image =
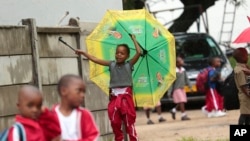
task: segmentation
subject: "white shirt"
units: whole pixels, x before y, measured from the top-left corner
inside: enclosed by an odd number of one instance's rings
[[[74,110],[72,112],[69,116],[65,116],[59,111],[59,107],[58,105],[55,109],[56,112],[58,116],[61,129],[61,134],[62,140],[77,140],[79,139],[78,135],[79,135],[77,128],[78,127],[77,124],[77,112],[78,111]]]

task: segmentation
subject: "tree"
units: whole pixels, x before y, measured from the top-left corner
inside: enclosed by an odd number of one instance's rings
[[[175,20],[173,24],[169,29],[172,32],[184,32],[188,30],[188,29],[206,9],[213,5],[214,5],[216,0],[179,0],[183,3],[184,7],[184,10],[180,17]],[[125,10],[130,9],[140,9],[144,7],[144,4],[145,0],[123,0],[123,6]],[[191,6],[192,8],[189,7]]]
[[[189,28],[200,16],[202,14],[210,7],[214,5],[217,0],[179,0],[183,3],[184,7],[184,10],[182,14],[176,19],[173,22],[173,23],[169,29],[169,31],[174,32],[186,32]],[[123,0],[124,8],[125,9],[140,9],[144,7],[144,4],[145,0]],[[242,5],[247,1],[245,0],[228,0],[228,1],[237,6]]]
[[[170,32],[183,32],[187,31],[192,24],[199,18],[202,13],[206,11],[209,7],[213,6],[217,0],[179,0],[183,3],[184,7],[184,11],[176,20],[175,19],[173,24],[169,29]]]
[[[188,30],[189,28],[200,16],[202,14],[210,7],[214,5],[217,0],[180,0],[183,4],[184,6],[184,10],[182,14],[175,20],[174,21],[173,25],[169,28],[169,31],[174,32],[184,32]],[[247,2],[244,0],[227,0],[227,1],[236,6],[244,5]],[[196,7],[192,7],[196,5],[198,6]],[[188,8],[191,7],[193,8]]]

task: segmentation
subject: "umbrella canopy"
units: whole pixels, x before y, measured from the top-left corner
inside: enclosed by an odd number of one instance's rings
[[[237,38],[232,42],[235,43],[250,43],[250,27],[247,28],[241,32]]]
[[[134,34],[138,43],[143,51],[142,55],[138,61],[134,66],[133,75],[133,86],[135,103],[138,107],[147,106],[155,106],[176,78],[176,74],[175,70],[176,66],[175,40],[173,35],[152,16],[144,9],[142,10],[127,10],[123,11],[113,10],[108,10],[102,20],[93,31],[86,39],[88,53],[105,60],[115,60],[115,56],[116,46],[119,44],[126,43],[130,47],[131,55],[130,53],[131,58],[136,52],[134,45],[129,34]],[[90,79],[100,87],[108,95],[110,76],[108,67],[103,66],[90,62]]]

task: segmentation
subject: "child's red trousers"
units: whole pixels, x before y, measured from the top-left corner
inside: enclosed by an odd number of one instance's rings
[[[127,87],[125,93],[117,95],[118,96],[112,95],[111,95],[109,104],[108,105],[108,113],[112,128],[115,135],[115,141],[123,141],[124,137],[123,138],[122,123],[123,123],[125,127],[127,134],[129,135],[130,141],[138,141],[138,139],[134,124],[135,123],[136,115],[135,108],[132,96],[132,89],[131,87]]]

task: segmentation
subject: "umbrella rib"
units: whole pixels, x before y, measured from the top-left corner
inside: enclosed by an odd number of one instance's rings
[[[110,15],[113,15],[109,17],[113,17],[111,18],[115,20],[113,21],[116,21],[124,30],[125,31],[129,34],[129,33],[126,29],[119,21],[116,17],[115,19],[115,15],[114,17],[112,12],[110,12]]]
[[[93,78],[100,76],[99,75],[104,73],[109,72],[109,69],[106,70],[97,74],[93,77],[90,78]]]
[[[146,66],[149,77],[150,78],[151,78],[149,71],[149,63],[148,65],[149,62],[147,57],[149,56],[146,56],[146,63],[147,61]],[[150,93],[152,94],[153,92],[152,87],[152,83],[148,83],[150,84]],[[153,103],[154,101],[154,99],[153,94],[152,97]],[[152,80],[150,80],[150,81],[151,81]]]
[[[147,68],[148,72],[147,70],[149,78],[151,78],[149,71],[149,66],[148,55],[150,54],[146,53],[148,54],[144,57],[146,57],[146,60],[147,64],[146,62]],[[147,39],[146,41],[148,34],[145,34],[145,47],[144,48],[140,47],[142,48],[144,52],[149,52],[149,50],[147,50]],[[150,93],[152,94],[153,92],[153,90],[152,83],[149,83],[150,87]],[[145,19],[144,23],[144,27],[145,31],[147,29],[146,25],[147,27],[146,21]],[[152,95],[152,100],[154,104],[155,99],[156,98]]]
[[[157,48],[157,47],[163,45],[161,44],[166,44],[166,42],[162,40],[160,43],[159,43],[154,47],[147,51],[149,52]]]
[[[128,34],[130,37],[129,33],[130,34],[126,28],[120,23],[118,19],[117,19],[113,16],[112,15],[113,20],[114,18],[116,22],[117,20],[117,22],[120,26],[120,28],[121,26],[123,30],[127,33],[128,33]],[[138,41],[137,42],[141,49],[145,52],[146,51],[141,45]],[[112,14],[111,12],[110,14]]]
[[[148,54],[148,58],[149,57],[162,67],[164,69],[167,71],[168,69],[161,64],[153,57],[151,56],[153,55]]]
[[[118,19],[115,18],[115,16],[113,16],[113,14],[114,13],[110,13],[112,16],[110,16],[114,19],[116,20],[114,21],[118,21],[117,22],[124,30],[125,31],[129,34],[129,33],[124,26],[120,23]]]
[[[143,61],[143,58],[142,58],[139,63],[138,66],[138,68]],[[139,69],[136,69],[136,71],[134,73],[133,77],[134,77]]]
[[[132,78],[134,78],[134,77],[138,71],[140,69],[136,69],[136,70],[133,74]],[[141,59],[139,63],[138,61],[139,64],[138,65],[138,68],[143,61],[143,59]],[[135,98],[135,102],[136,100],[136,96],[133,98]],[[137,104],[137,102],[134,103]],[[134,94],[136,95],[136,93]],[[136,104],[136,106],[137,106],[137,105]]]

